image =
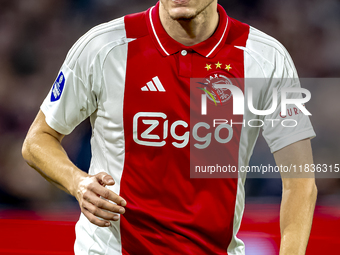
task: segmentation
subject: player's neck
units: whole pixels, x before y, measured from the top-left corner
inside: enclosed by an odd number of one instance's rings
[[[173,39],[182,44],[186,46],[191,46],[199,43],[209,38],[213,34],[216,29],[218,25],[219,17],[217,10],[217,5],[211,4],[203,11],[194,18],[189,20],[173,20],[164,8],[162,4],[160,4],[160,8],[159,10],[161,23],[166,31]]]

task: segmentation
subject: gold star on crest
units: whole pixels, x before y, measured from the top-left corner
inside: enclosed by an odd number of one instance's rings
[[[211,68],[212,70],[211,64],[206,64],[206,67],[205,67],[207,70],[208,72]]]
[[[231,65],[229,64],[230,65],[226,65],[225,69],[228,71],[230,71],[230,69],[232,69]]]
[[[214,64],[216,65],[216,69],[219,68],[221,69],[222,64],[220,62],[219,64],[219,60],[218,63]]]

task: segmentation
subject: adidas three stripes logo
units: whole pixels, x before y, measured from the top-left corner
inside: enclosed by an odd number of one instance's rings
[[[152,81],[147,82],[147,85],[141,88],[142,91],[154,91],[165,92],[165,90],[163,86],[158,77],[158,76],[152,78]]]

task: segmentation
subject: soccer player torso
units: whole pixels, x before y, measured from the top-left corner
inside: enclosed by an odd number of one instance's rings
[[[243,51],[226,42],[226,37],[234,21],[226,16],[224,10],[220,8],[220,25],[213,38],[203,44],[193,47],[186,47],[172,40],[161,27],[156,6],[144,14],[125,16],[127,38],[137,38],[128,44],[123,112],[125,144],[125,160],[121,183],[120,195],[128,201],[126,213],[121,219],[121,233],[122,247],[128,254],[138,252],[142,254],[178,254],[184,251],[188,254],[226,254],[233,235],[233,225],[238,178],[218,178],[210,179],[190,178],[190,139],[193,139],[190,120],[190,78],[195,77],[205,78],[212,82],[222,80],[222,77],[243,78],[244,73],[243,62]],[[232,165],[238,166],[240,127],[234,130],[233,139],[224,148],[225,161]],[[241,46],[245,46],[249,27],[239,23],[237,38]],[[232,115],[232,108],[230,107],[225,117]],[[140,36],[143,32],[148,35]],[[242,121],[241,115],[238,121]]]

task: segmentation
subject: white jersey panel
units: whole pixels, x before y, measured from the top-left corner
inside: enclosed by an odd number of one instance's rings
[[[248,166],[256,142],[260,131],[260,127],[251,127],[247,124],[249,120],[260,119],[266,123],[270,119],[279,119],[280,111],[280,106],[273,114],[263,117],[256,115],[249,111],[247,101],[250,87],[253,92],[253,104],[255,109],[264,110],[269,109],[272,104],[272,94],[270,93],[275,86],[278,90],[278,96],[280,99],[280,89],[290,87],[300,87],[298,76],[294,65],[287,51],[277,40],[250,26],[249,36],[245,47],[234,46],[244,51],[245,86],[244,93],[245,102],[243,119],[244,123],[241,132],[239,151],[239,166]],[[299,125],[295,128],[285,128],[279,125],[272,128],[266,124],[263,128],[263,135],[269,146],[272,152],[274,152],[290,144],[303,139],[316,136],[314,132],[308,117],[302,114],[293,117],[298,121]],[[245,196],[244,184],[246,177],[246,173],[239,172],[238,186],[233,226],[234,235],[228,249],[228,254],[237,255],[245,255],[245,249],[244,244],[236,235],[240,227],[242,217],[244,212]],[[280,104],[280,100],[278,100],[278,107]],[[293,98],[291,94],[288,98]]]
[[[102,77],[102,88],[98,105],[98,110],[90,116],[93,129],[93,135],[91,140],[92,156],[89,174],[93,175],[104,171],[111,175],[115,181],[115,185],[106,187],[120,195],[120,183],[123,171],[124,164],[125,148],[123,120],[123,103],[127,49],[127,43],[114,47],[109,47],[103,64]],[[88,251],[84,254],[121,254],[120,221],[111,221],[111,227],[107,228],[101,228],[94,226],[83,216],[82,215],[77,225],[79,225],[75,247],[80,246],[85,246]],[[88,243],[83,243],[83,234],[90,235],[94,232],[87,232],[86,229],[91,228],[92,225],[96,234],[92,234],[95,241],[90,247]]]
[[[96,174],[100,172],[106,172],[114,178],[115,185],[106,187],[120,195],[120,182],[123,170],[125,149],[123,118],[123,103],[127,56],[127,43],[133,39],[127,39],[124,24],[124,17],[93,28],[76,42],[69,52],[57,78],[57,85],[54,84],[49,94],[42,104],[41,109],[46,115],[46,122],[54,129],[63,134],[68,134],[83,120],[90,116],[91,123],[93,131],[91,141],[92,156],[89,174]],[[81,215],[76,227],[75,254],[121,254],[122,252],[119,221],[111,221],[111,227],[101,228],[89,222],[85,216]],[[63,77],[59,76],[62,72]]]
[[[243,215],[245,203],[245,191],[244,187],[245,181],[245,175],[239,172],[236,200],[234,212],[233,229],[233,233],[231,241],[228,247],[227,251],[229,255],[245,255],[245,246],[243,241],[236,236],[239,230],[241,223],[241,222]],[[240,156],[239,159],[241,158]]]

